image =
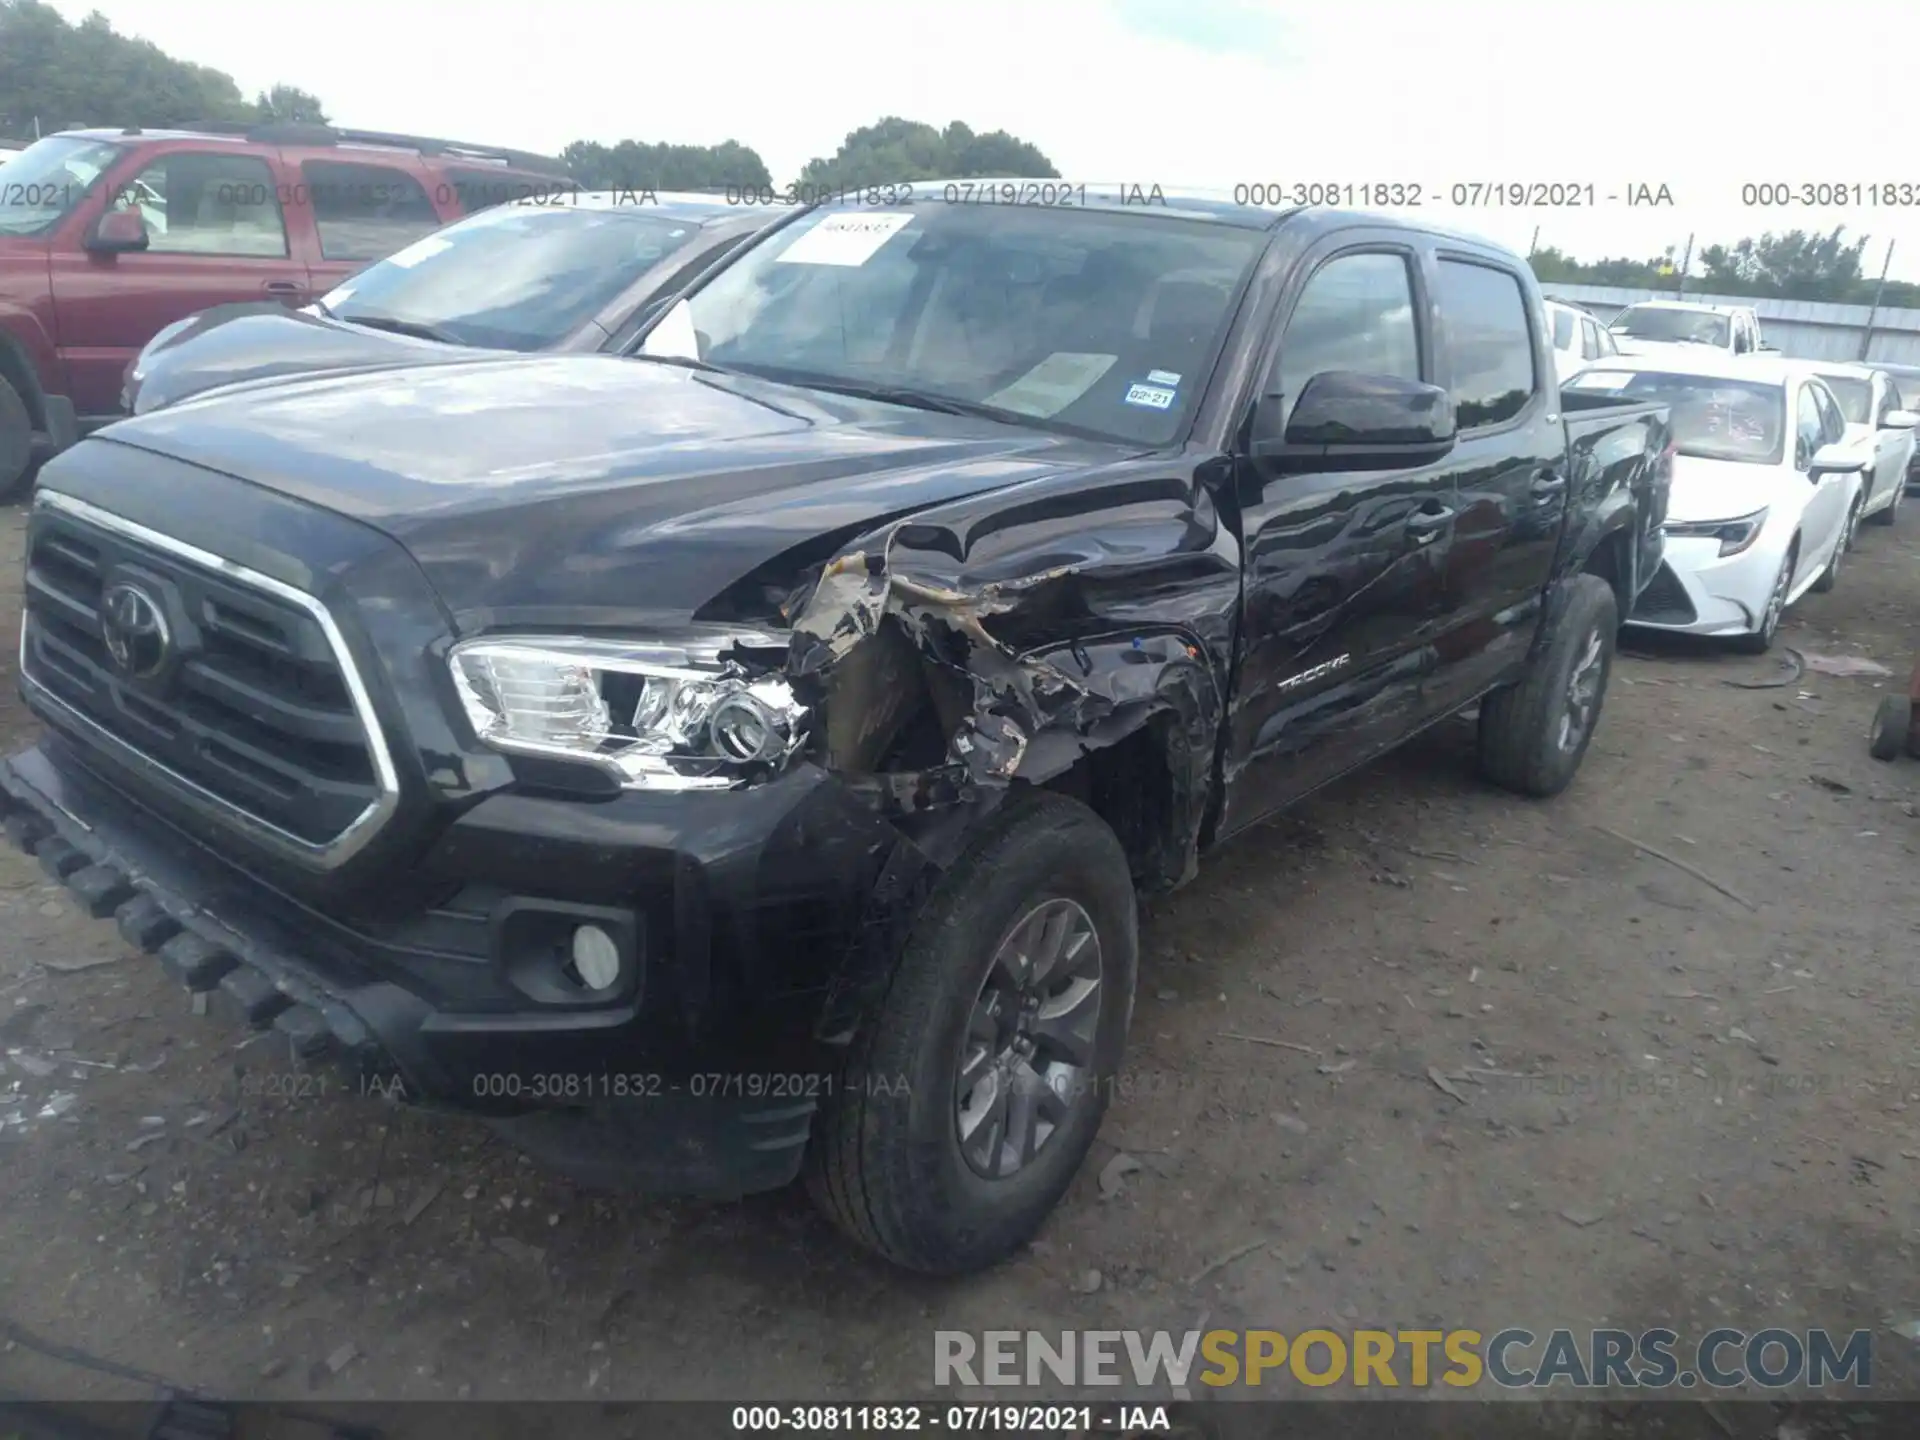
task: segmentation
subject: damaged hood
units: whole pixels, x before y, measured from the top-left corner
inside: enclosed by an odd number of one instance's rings
[[[488,624],[620,624],[682,621],[761,566],[794,552],[792,567],[827,558],[838,541],[922,508],[1022,482],[1112,463],[1140,451],[976,418],[952,416],[661,363],[584,355],[488,358],[474,363],[290,380],[218,395],[116,424],[101,437],[218,471],[368,524],[406,547],[465,630]]]

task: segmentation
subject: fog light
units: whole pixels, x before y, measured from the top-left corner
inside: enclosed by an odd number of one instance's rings
[[[607,931],[595,925],[583,925],[574,930],[571,947],[574,967],[582,982],[588,989],[597,991],[611,988],[620,976],[620,955],[617,943]]]

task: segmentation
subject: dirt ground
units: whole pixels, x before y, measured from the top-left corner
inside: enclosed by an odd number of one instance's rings
[[[1668,1326],[1693,1337],[1714,1326],[1873,1329],[1875,1395],[1920,1395],[1920,1347],[1890,1327],[1920,1314],[1920,1049],[1916,1029],[1920,762],[1875,763],[1864,730],[1883,680],[1810,675],[1783,689],[1735,689],[1724,681],[1773,674],[1776,662],[1666,644],[1622,659],[1585,772],[1560,800],[1527,804],[1476,783],[1462,721],[1218,854],[1193,886],[1151,909],[1127,1083],[1090,1162],[1037,1245],[993,1274],[947,1284],[907,1278],[853,1252],[793,1193],[722,1206],[596,1198],[539,1173],[475,1127],[358,1098],[243,1095],[237,1041],[8,847],[0,862],[0,1314],[43,1335],[211,1392],[267,1398],[896,1398],[930,1392],[935,1328],[1443,1327]],[[1797,606],[1782,638],[1801,651],[1874,657],[1904,677],[1920,638],[1920,511],[1894,531],[1868,527],[1836,591]],[[6,1346],[0,1384],[43,1395],[124,1396],[126,1384]],[[0,511],[0,635],[16,634],[22,511]],[[0,657],[0,740],[13,749],[34,731],[13,690],[11,641]],[[1098,1177],[1118,1152],[1142,1163],[1108,1199]],[[1607,832],[1661,849],[1717,880],[1739,899]]]

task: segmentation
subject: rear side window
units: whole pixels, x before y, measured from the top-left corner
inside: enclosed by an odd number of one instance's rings
[[[312,161],[302,163],[302,171],[311,199],[323,255],[328,260],[367,261],[383,258],[438,228],[441,221],[424,188],[408,173],[388,166]]]
[[[1507,270],[1465,261],[1442,260],[1439,265],[1439,304],[1446,322],[1448,351],[1458,422],[1462,430],[1499,424],[1518,416],[1528,405],[1535,387],[1533,343],[1527,320],[1526,296],[1517,277]]]
[[[1393,253],[1361,253],[1336,257],[1310,276],[1288,321],[1267,393],[1284,395],[1288,411],[1312,377],[1332,370],[1390,375],[1416,381],[1421,379],[1418,330],[1414,313],[1414,293],[1407,257]]]
[[[1582,350],[1583,358],[1591,359],[1598,358],[1602,353],[1598,336],[1598,328],[1591,319],[1582,319],[1581,324],[1583,345]]]
[[[1554,348],[1564,351],[1573,348],[1575,322],[1573,315],[1564,309],[1554,308],[1549,311],[1552,320]]]
[[[289,250],[273,173],[264,161],[253,156],[177,151],[163,156],[126,183],[116,195],[116,208],[139,208],[149,233],[148,253],[251,257],[285,257]]]

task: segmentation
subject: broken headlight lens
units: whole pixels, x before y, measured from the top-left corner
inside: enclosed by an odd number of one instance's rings
[[[808,713],[773,667],[785,655],[785,636],[731,632],[674,644],[527,636],[469,641],[455,646],[449,658],[457,694],[480,740],[500,750],[595,764],[611,772],[628,788],[658,790],[725,789],[748,783],[782,769],[804,740]]]

